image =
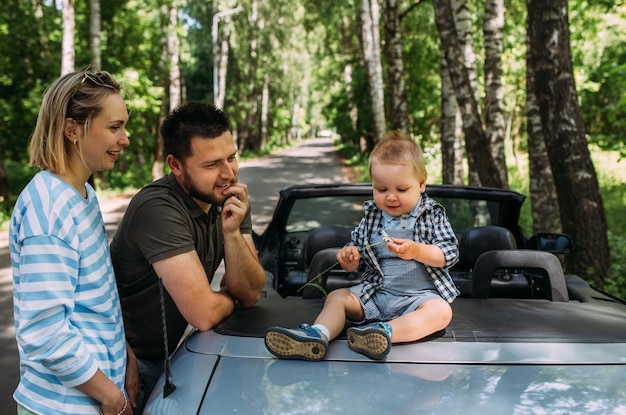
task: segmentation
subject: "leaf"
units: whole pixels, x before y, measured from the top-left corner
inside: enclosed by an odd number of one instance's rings
[[[302,288],[303,288],[308,285],[309,286],[314,287],[320,290],[325,298],[326,297],[328,296],[327,292],[324,287],[317,283],[310,283],[310,282],[301,287]]]

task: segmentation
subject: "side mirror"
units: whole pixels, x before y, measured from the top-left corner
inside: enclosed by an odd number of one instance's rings
[[[552,253],[556,255],[569,255],[573,252],[573,248],[571,239],[568,235],[560,233],[541,232],[532,236],[528,241],[528,248]]]

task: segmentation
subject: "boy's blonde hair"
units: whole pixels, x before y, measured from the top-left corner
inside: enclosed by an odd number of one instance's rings
[[[377,144],[370,154],[369,161],[369,172],[371,178],[372,168],[372,162],[374,158],[380,162],[408,164],[412,166],[416,177],[420,183],[425,183],[427,176],[426,168],[422,150],[418,143],[409,136],[399,130],[395,130],[386,133]]]
[[[104,101],[112,94],[121,92],[121,86],[111,76],[108,72],[102,71],[94,73],[86,71],[67,73],[55,81],[45,91],[34,131],[30,138],[28,149],[30,160],[30,165],[64,174],[67,165],[70,142],[64,136],[65,120],[70,117],[83,127],[83,136],[86,136],[91,120],[101,112]]]

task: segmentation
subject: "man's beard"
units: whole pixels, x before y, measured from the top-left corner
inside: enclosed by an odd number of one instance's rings
[[[190,196],[205,203],[212,204],[221,205],[225,202],[225,198],[220,198],[216,197],[214,193],[202,191],[199,187],[197,187],[191,177],[185,172],[183,174],[183,183],[189,195]]]

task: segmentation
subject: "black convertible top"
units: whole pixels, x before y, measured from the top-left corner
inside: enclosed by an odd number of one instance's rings
[[[452,304],[454,315],[451,323],[445,331],[432,336],[427,340],[459,342],[559,342],[586,343],[626,343],[626,308],[623,304],[613,301],[607,297],[602,296],[584,301],[555,302],[541,299],[519,299],[497,298],[482,299],[470,298],[457,298]],[[248,309],[239,308],[215,328],[216,333],[228,335],[252,337],[263,337],[266,329],[271,326],[298,327],[302,322],[311,324],[323,306],[323,299],[303,299],[299,297],[291,297],[283,298],[272,290],[264,291],[262,298],[256,306]]]

